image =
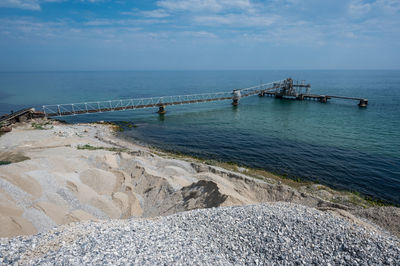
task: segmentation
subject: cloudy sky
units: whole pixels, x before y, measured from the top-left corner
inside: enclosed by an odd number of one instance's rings
[[[122,0],[0,0],[0,71],[63,70],[138,70],[231,69],[400,69],[400,0],[272,0],[268,1],[252,0],[162,0],[156,1]]]

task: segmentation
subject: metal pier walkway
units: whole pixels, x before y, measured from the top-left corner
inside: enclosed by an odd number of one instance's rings
[[[208,93],[200,94],[185,95],[169,96],[146,98],[127,99],[92,102],[87,102],[68,104],[47,105],[43,106],[43,111],[47,117],[62,116],[66,116],[84,114],[128,110],[132,110],[146,108],[157,107],[159,108],[158,113],[165,113],[165,106],[199,103],[215,101],[232,100],[234,105],[237,105],[240,98],[246,97],[258,94],[262,91],[267,91],[271,90],[276,86],[283,83],[283,81],[277,81],[258,85],[252,87],[225,92]]]
[[[232,100],[232,105],[238,105],[240,99],[246,97],[254,95],[265,96],[274,96],[277,98],[294,98],[298,100],[313,99],[322,102],[327,102],[328,99],[334,98],[358,100],[360,107],[366,107],[368,103],[368,99],[339,96],[330,96],[310,94],[311,85],[304,82],[294,82],[290,77],[288,79],[262,84],[247,88],[241,89],[237,89],[227,92],[222,92],[198,94],[170,96],[146,98],[127,99],[103,101],[66,104],[48,105],[43,106],[44,115],[48,117],[76,115],[127,110],[132,110],[146,108],[158,107],[158,114],[164,114],[166,106],[198,103],[215,101]]]

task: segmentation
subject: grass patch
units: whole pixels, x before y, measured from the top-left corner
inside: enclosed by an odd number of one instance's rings
[[[47,123],[33,123],[31,124],[32,128],[39,130],[45,130],[53,128],[53,126],[48,126],[52,124],[49,122],[45,122]]]
[[[122,132],[126,129],[138,128],[137,127],[137,125],[131,122],[126,121],[122,121],[114,124],[117,128],[118,127],[116,131]]]
[[[30,158],[26,156],[21,153],[5,152],[1,152],[0,155],[0,165],[7,165],[9,164],[21,162],[26,160],[30,160]]]
[[[332,193],[337,196],[341,197],[342,199],[335,198],[331,200],[330,201],[334,203],[339,203],[343,204],[343,198],[345,198],[347,202],[351,203],[351,204],[365,208],[374,207],[389,206],[393,206],[400,207],[400,205],[395,203],[394,203],[374,197],[367,195],[361,193],[357,191],[341,190],[335,190],[331,188],[327,187],[326,186],[326,190]]]
[[[79,150],[105,150],[113,152],[125,152],[128,150],[124,148],[112,147],[101,147],[103,146],[97,147],[87,144],[83,145],[78,145],[77,148]]]
[[[79,150],[95,150],[99,149],[99,147],[95,147],[88,144],[84,144],[86,145],[78,145],[77,148]]]
[[[31,124],[32,128],[40,130],[44,130],[45,129],[42,124],[33,123]]]
[[[349,193],[351,194],[349,198],[350,198],[350,201],[356,204],[365,204],[369,207],[388,206],[396,206],[395,204],[391,204],[381,199],[376,198],[366,195],[364,195],[356,191],[351,191],[347,193]]]
[[[123,127],[119,125],[114,122],[104,121],[99,121],[92,123],[94,124],[107,125],[111,126],[114,131],[117,132],[123,132],[124,130],[124,128]]]
[[[375,206],[393,206],[391,205],[395,206],[400,207],[399,205],[394,204],[390,204],[380,199],[373,198],[368,196],[363,196],[363,199],[369,203],[370,205]]]

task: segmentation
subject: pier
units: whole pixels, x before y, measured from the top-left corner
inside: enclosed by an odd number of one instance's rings
[[[311,85],[304,82],[294,81],[290,78],[287,79],[258,85],[242,89],[234,89],[233,91],[187,95],[165,96],[161,97],[141,98],[91,102],[51,105],[47,105],[43,106],[43,112],[47,117],[76,115],[127,110],[133,110],[147,108],[158,108],[157,114],[165,114],[167,106],[187,104],[191,104],[218,101],[231,100],[234,106],[238,106],[241,98],[247,97],[255,95],[264,96],[273,96],[278,99],[289,98],[300,100],[316,100],[325,104],[330,99],[334,98],[346,100],[355,100],[359,102],[357,106],[364,107],[368,106],[368,100],[364,98],[359,98],[343,96],[326,95],[310,94]]]
[[[358,107],[367,107],[368,103],[368,99],[364,98],[350,97],[346,96],[326,95],[310,94],[311,85],[307,84],[303,81],[299,82],[300,81],[293,81],[290,77],[281,83],[277,83],[273,85],[273,87],[266,90],[261,90],[259,94],[260,97],[265,96],[269,96],[281,99],[286,98],[290,98],[298,100],[315,100],[323,103],[327,103],[329,99],[336,98],[336,99],[351,100],[358,101]]]
[[[232,91],[224,92],[208,93],[187,95],[165,96],[161,97],[141,98],[126,99],[105,101],[89,102],[67,104],[47,105],[43,106],[43,112],[47,117],[64,116],[118,111],[129,110],[133,110],[147,108],[158,108],[157,114],[165,114],[167,106],[188,104],[203,103],[207,102],[231,100],[234,106],[238,105],[241,98],[247,97],[258,94],[262,91],[270,91],[274,86],[274,84],[283,84],[283,81],[278,81],[276,82],[266,83],[242,89],[236,89]]]
[[[368,103],[368,99],[362,98],[350,97],[342,96],[326,95],[306,94],[300,94],[296,96],[295,95],[294,99],[299,100],[313,100],[318,101],[324,103],[328,102],[328,100],[333,98],[350,100],[359,101],[358,106],[361,107],[367,107]],[[259,96],[267,96],[279,98],[285,98],[281,95],[280,95],[273,91],[268,91],[260,94]]]
[[[24,109],[12,114],[1,117],[0,120],[2,126],[31,118],[36,116],[56,117],[108,112],[149,108],[158,108],[157,112],[161,115],[165,114],[167,106],[230,100],[234,106],[238,106],[241,98],[257,95],[261,97],[266,96],[274,97],[278,99],[289,98],[299,100],[313,100],[325,103],[334,98],[344,100],[350,100],[357,101],[359,107],[365,108],[368,104],[368,99],[362,98],[344,96],[311,94],[311,85],[307,84],[303,81],[295,81],[288,77],[287,79],[258,85],[241,89],[236,89],[226,92],[207,93],[199,94],[183,95],[143,98],[139,98],[115,100],[64,104],[48,105],[43,105],[43,112],[36,112],[31,108]]]

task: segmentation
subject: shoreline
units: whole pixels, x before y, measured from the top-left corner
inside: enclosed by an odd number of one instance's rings
[[[240,172],[244,170],[246,174],[256,178],[260,178],[261,180],[265,177],[272,178],[292,187],[297,188],[302,185],[306,186],[309,185],[317,185],[340,194],[348,196],[352,196],[355,202],[355,205],[359,205],[363,207],[370,207],[387,206],[400,207],[400,203],[396,203],[371,195],[365,194],[356,190],[349,190],[332,187],[331,185],[322,183],[318,181],[292,175],[278,173],[261,168],[256,168],[237,162],[212,159],[182,152],[177,152],[159,147],[143,142],[138,143],[126,136],[122,134],[121,126],[113,122],[105,122],[105,123],[116,127],[116,137],[128,142],[132,142],[139,146],[144,147],[161,156],[165,156],[182,160],[193,161],[213,166],[221,167],[231,171]],[[259,174],[251,174],[255,172]]]
[[[256,203],[284,201],[291,202],[333,213],[363,225],[366,219],[400,237],[399,225],[395,224],[399,209],[392,206],[377,207],[377,202],[367,200],[354,193],[335,190],[315,182],[289,179],[263,170],[245,167],[234,164],[201,159],[168,152],[152,147],[143,146],[118,136],[118,127],[111,123],[66,124],[53,120],[38,120],[32,123],[23,123],[15,126],[15,130],[0,137],[0,145],[7,146],[1,154],[0,161],[5,161],[4,156],[10,156],[10,164],[0,166],[0,180],[3,185],[0,189],[3,199],[0,205],[0,213],[2,221],[9,232],[0,231],[0,236],[12,236],[45,231],[54,225],[87,220],[116,219],[134,217],[151,218],[199,208],[256,204]],[[17,200],[10,193],[11,184],[26,193]],[[4,138],[12,138],[15,134],[21,145],[6,145]],[[6,176],[4,169],[10,174],[24,176],[20,181],[13,180]],[[57,179],[57,184],[50,186],[46,183],[53,177]],[[38,173],[49,175],[45,181]],[[40,230],[36,227],[41,223],[47,223]],[[23,187],[28,180],[32,187]],[[71,157],[60,156],[59,151]],[[28,197],[35,198],[26,204]],[[9,190],[4,189],[6,182]],[[42,215],[50,217],[52,222]],[[7,203],[9,208],[3,208]],[[39,221],[32,221],[33,217]]]
[[[179,151],[175,151],[172,143],[164,146],[162,139],[150,144],[146,142],[146,138],[134,137],[124,133],[127,130],[135,130],[135,126],[132,122],[120,121],[115,122],[108,122],[118,127],[117,132],[118,136],[128,141],[132,141],[153,150],[163,153],[167,153],[178,158],[188,157],[200,161],[206,161],[213,165],[236,165],[238,169],[239,167],[268,172],[285,180],[288,179],[293,180],[298,182],[311,183],[325,186],[338,192],[350,193],[370,203],[368,206],[393,206],[400,207],[400,202],[396,200],[396,197],[390,196],[394,194],[389,191],[385,194],[379,194],[379,192],[373,191],[374,187],[370,185],[361,186],[359,182],[355,185],[339,183],[340,179],[336,179],[335,171],[330,171],[327,176],[331,178],[326,179],[327,177],[323,175],[309,177],[301,172],[295,172],[293,175],[285,171],[281,171],[282,168],[271,170],[265,168],[259,165],[253,167],[251,162],[245,160],[241,162],[240,157],[234,156],[223,157],[223,155],[217,156],[214,152],[210,159],[200,151],[191,152],[186,149],[179,149]],[[335,180],[336,182],[330,182],[330,180]],[[176,143],[179,147],[179,142]]]

